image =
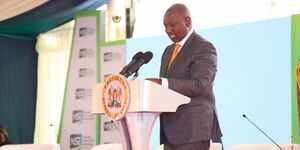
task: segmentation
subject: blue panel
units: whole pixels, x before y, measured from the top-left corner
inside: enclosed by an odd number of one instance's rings
[[[218,71],[215,83],[215,91],[218,113],[222,130],[224,135],[223,142],[225,148],[242,143],[273,143],[241,115],[244,114],[256,124],[278,143],[290,143],[291,129],[291,74],[290,65],[291,48],[290,17],[283,18],[231,26],[197,31],[197,32],[210,41],[216,46],[218,54]],[[160,59],[165,47],[171,43],[167,36],[153,37],[127,40],[127,62],[129,62],[134,54],[138,51],[146,51],[151,50],[154,54],[154,58],[150,63],[142,67],[139,79],[143,79],[149,77],[158,77],[160,63]],[[153,148],[157,147],[159,142],[159,126],[156,124],[152,135],[151,142]]]
[[[277,19],[257,22],[226,27],[206,30],[198,32],[216,45],[218,53],[218,72],[215,83],[215,92],[219,117],[224,136],[223,141],[226,147],[240,143],[272,143],[264,135],[241,115],[246,114],[248,118],[258,125],[263,130],[278,143],[290,143],[291,131],[291,72],[290,68],[291,44],[291,28],[290,17]]]

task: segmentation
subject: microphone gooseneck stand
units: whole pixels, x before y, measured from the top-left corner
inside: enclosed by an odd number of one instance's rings
[[[261,129],[254,123],[249,119],[247,117],[245,114],[241,115],[245,118],[258,129],[269,139],[281,150],[284,150],[270,137]]]

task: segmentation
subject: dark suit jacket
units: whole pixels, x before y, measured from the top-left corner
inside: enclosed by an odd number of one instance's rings
[[[212,138],[217,138],[222,136],[216,113],[215,100],[213,92],[213,85],[216,72],[217,60],[216,50],[212,44],[201,37],[194,31],[182,47],[177,56],[168,70],[168,65],[175,44],[169,45],[165,50],[162,57],[160,71],[160,77],[167,78],[168,80],[169,88],[175,91],[191,98],[191,103],[179,106],[176,112],[172,113],[164,113],[160,115],[161,131],[161,143],[177,145],[209,140]]]

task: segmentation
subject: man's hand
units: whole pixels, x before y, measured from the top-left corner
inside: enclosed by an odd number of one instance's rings
[[[147,78],[144,80],[148,80],[156,83],[161,85],[162,83],[162,79],[158,78]]]

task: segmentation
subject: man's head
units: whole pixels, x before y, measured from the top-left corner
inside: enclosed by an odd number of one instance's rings
[[[188,9],[185,5],[181,4],[174,4],[167,10],[164,16],[164,20],[163,22],[165,27],[165,31],[168,35],[170,39],[174,42],[178,42],[182,40],[192,28],[191,17]]]

